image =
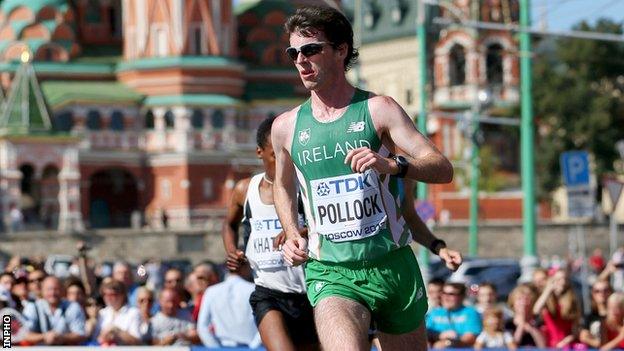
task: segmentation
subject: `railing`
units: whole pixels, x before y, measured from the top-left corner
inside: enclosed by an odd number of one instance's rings
[[[163,131],[148,130],[139,132],[133,131],[88,131],[84,133],[84,137],[81,143],[81,148],[87,150],[112,150],[135,151],[139,150],[152,151],[162,151],[179,150],[181,144],[186,143],[188,149],[205,150],[249,151],[255,149],[255,131],[243,131],[230,129],[206,130],[195,130],[188,132],[182,132],[171,129]]]

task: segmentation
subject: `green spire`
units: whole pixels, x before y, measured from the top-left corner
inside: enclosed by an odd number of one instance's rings
[[[0,134],[18,134],[22,135],[35,134],[50,133],[52,128],[48,109],[34,71],[33,67],[30,62],[30,55],[27,51],[22,54],[22,63],[18,69],[12,83],[6,100],[2,107],[0,115]]]

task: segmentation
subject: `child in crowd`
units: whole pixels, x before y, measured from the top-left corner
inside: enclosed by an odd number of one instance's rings
[[[489,308],[483,312],[482,316],[483,324],[483,330],[476,339],[474,346],[475,350],[480,350],[484,348],[506,348],[510,350],[516,350],[516,345],[511,334],[503,329],[503,311],[499,308]]]

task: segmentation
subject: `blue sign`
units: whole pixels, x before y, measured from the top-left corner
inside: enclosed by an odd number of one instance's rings
[[[422,201],[418,200],[420,201],[416,201],[416,211],[422,221],[426,222],[434,218],[435,214],[435,209],[432,203],[427,201]]]
[[[587,151],[569,151],[561,154],[560,160],[564,184],[569,187],[585,186],[589,186],[590,180],[589,155]]]

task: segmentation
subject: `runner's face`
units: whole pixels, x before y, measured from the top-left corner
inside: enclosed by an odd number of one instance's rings
[[[269,174],[267,175],[271,177],[275,174],[275,156],[271,140],[269,135],[265,144],[262,148],[257,147],[257,153],[258,157],[262,160],[265,171]]]
[[[343,65],[343,61],[346,54],[346,45],[342,45],[340,49],[335,49],[328,41],[323,32],[317,32],[313,35],[309,37],[303,36],[300,32],[295,32],[290,35],[290,47],[299,48],[304,45],[312,43],[324,43],[320,52],[310,55],[306,57],[302,52],[299,52],[293,62],[299,73],[301,79],[305,87],[309,90],[315,91],[332,85],[338,74],[344,74]]]

